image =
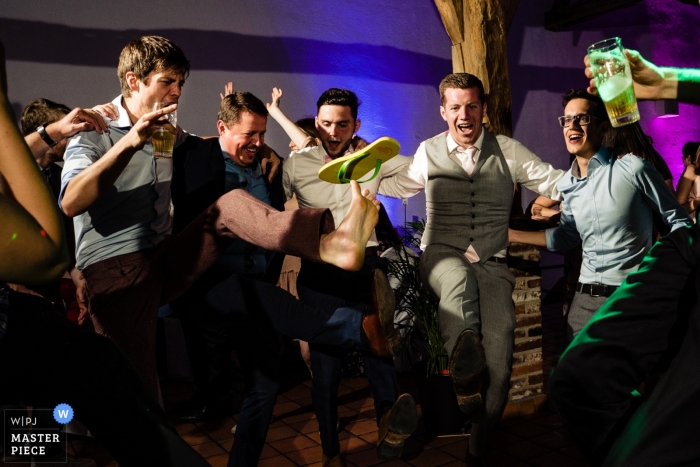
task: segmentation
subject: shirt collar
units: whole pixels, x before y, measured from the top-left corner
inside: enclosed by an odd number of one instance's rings
[[[612,152],[605,147],[601,146],[601,147],[595,154],[592,159],[597,161],[601,165],[606,165],[610,163],[612,159]]]
[[[454,140],[448,130],[447,137],[447,143],[448,153],[451,153],[456,150],[459,145]],[[482,127],[480,136],[479,137],[473,146],[477,148],[477,155],[481,150],[482,145],[484,137],[485,129]]]
[[[610,164],[612,157],[612,152],[603,146],[601,146],[597,152],[593,155],[589,161],[588,166],[588,173],[597,167]],[[577,178],[581,178],[580,174],[580,170],[576,157],[572,163],[571,169],[571,173]]]
[[[111,120],[107,117],[104,117],[110,126],[114,126],[122,128],[128,128],[133,126],[130,119],[129,114],[123,104],[123,97],[120,93],[112,102],[118,110],[118,116],[116,120]]]

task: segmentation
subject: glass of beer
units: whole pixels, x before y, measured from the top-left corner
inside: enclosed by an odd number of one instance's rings
[[[174,145],[175,136],[162,126],[157,126],[151,138],[153,149],[154,158],[172,158]],[[177,124],[177,112],[176,110],[161,117],[161,119],[166,120],[175,128]],[[160,102],[153,105],[153,110],[155,111],[168,106],[170,104],[165,104]]]
[[[631,72],[629,63],[624,53],[620,37],[614,37],[591,45],[588,50],[590,65],[599,94],[605,104],[606,110],[613,127],[620,127],[638,121],[640,117],[634,92]]]

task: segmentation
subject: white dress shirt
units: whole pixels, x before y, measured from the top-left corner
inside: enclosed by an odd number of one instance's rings
[[[556,186],[565,172],[554,168],[549,164],[544,162],[519,142],[511,138],[501,135],[495,135],[497,141],[505,159],[514,183],[519,183],[524,187],[554,200],[561,200],[561,195]],[[428,161],[424,141],[419,147],[410,163],[399,172],[382,180],[379,189],[379,194],[399,198],[404,198],[412,196],[424,189],[428,180]],[[449,157],[462,166],[457,154],[458,145],[449,133],[446,138],[447,146],[446,151]],[[474,145],[477,150],[474,156],[474,165],[478,164],[479,158],[484,137],[483,131]],[[501,252],[495,256],[504,256],[505,252]]]
[[[535,192],[555,200],[562,200],[556,185],[563,175],[564,171],[554,168],[549,164],[544,162],[519,142],[511,138],[501,135],[495,135],[510,171],[513,181]],[[424,141],[417,150],[411,162],[398,173],[388,178],[383,179],[379,189],[380,194],[398,198],[405,198],[416,194],[425,188],[428,178],[428,164]],[[448,133],[447,138],[447,153],[457,164],[462,165],[455,153],[458,145]],[[478,164],[479,157],[484,136],[483,131],[474,145],[478,150],[474,156],[475,164]]]

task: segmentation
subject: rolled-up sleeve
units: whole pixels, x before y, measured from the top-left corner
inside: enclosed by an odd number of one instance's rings
[[[61,188],[58,201],[59,207],[62,211],[62,200],[64,196],[67,185],[76,175],[96,161],[106,152],[104,145],[101,140],[102,137],[97,132],[85,132],[75,135],[68,143],[64,157],[64,165],[61,177]]]
[[[548,229],[545,232],[547,249],[551,251],[560,251],[574,248],[581,243],[581,238],[576,226],[575,220],[569,207],[563,202],[562,207],[560,221],[560,226]]]

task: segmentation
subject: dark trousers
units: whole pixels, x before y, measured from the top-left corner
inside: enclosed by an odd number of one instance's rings
[[[375,256],[366,258],[363,268],[356,272],[345,271],[333,266],[303,261],[297,281],[297,290],[302,301],[318,307],[340,307],[355,304],[362,306],[371,303],[370,289],[375,268],[379,267],[386,270],[386,260]],[[346,349],[310,342],[312,381],[312,400],[318,421],[323,453],[331,459],[341,451],[336,427],[338,419],[338,388],[343,360],[347,353]],[[397,373],[392,360],[377,357],[367,352],[362,353],[365,374],[368,379],[373,395],[377,422],[382,414],[394,404],[398,396],[398,384]]]
[[[234,323],[228,318],[219,313],[207,304],[206,295],[212,287],[228,278],[232,274],[213,268],[206,272],[180,297],[170,305],[179,317],[196,388],[195,401],[202,406],[220,406],[230,400],[233,382],[231,355],[234,343],[233,334]]]
[[[160,397],[156,366],[156,348],[155,344],[157,313],[159,307],[172,301],[183,293],[200,275],[209,269],[236,237],[270,250],[287,253],[319,261],[320,233],[332,231],[333,225],[332,217],[325,210],[313,209],[279,212],[242,190],[234,190],[221,197],[181,232],[168,238],[155,248],[109,258],[90,265],[83,270],[91,306],[91,316],[96,332],[113,340],[126,355],[154,397]]]
[[[0,399],[1,403],[22,401],[26,405],[52,408],[61,403],[68,403],[74,410],[75,418],[81,421],[104,445],[121,466],[204,466],[208,465],[169,425],[166,415],[146,389],[140,378],[117,347],[107,339],[88,330],[80,328],[59,313],[44,299],[30,295],[11,292],[7,335],[0,343],[0,365],[2,376],[0,387]]]
[[[696,226],[676,230],[656,243],[644,259],[638,271],[629,275],[625,282],[603,305],[565,351],[551,379],[550,393],[565,424],[592,465],[629,466],[671,466],[700,465],[700,444],[695,430],[700,416],[700,309],[698,305],[698,263],[700,259],[700,232]],[[667,370],[648,400],[641,403],[632,393],[650,374]]]
[[[353,307],[335,303],[319,304],[315,307],[302,303],[288,292],[273,285],[247,276],[233,275],[215,286],[206,296],[207,305],[215,312],[233,323],[234,347],[238,354],[244,378],[245,395],[231,452],[228,465],[237,467],[257,465],[266,437],[280,382],[278,333],[316,343],[354,348],[361,348],[360,326],[363,307]]]
[[[264,306],[249,300],[235,300],[238,304],[238,308],[232,310],[231,321],[233,333],[233,343],[240,362],[244,385],[244,398],[238,419],[236,432],[228,463],[231,466],[257,466],[264,445],[280,385],[280,354],[279,335],[275,330],[268,315],[264,311]],[[229,287],[236,281],[244,289],[263,283],[256,279],[235,275],[225,281]]]

